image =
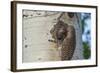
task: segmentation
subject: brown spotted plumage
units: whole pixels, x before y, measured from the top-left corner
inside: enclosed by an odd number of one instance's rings
[[[58,49],[60,46],[61,48],[60,52],[61,50],[60,54],[61,60],[70,60],[72,57],[75,49],[76,41],[75,30],[73,26],[67,24],[62,21],[57,21],[59,22],[55,25],[54,26],[51,30],[50,32],[52,36],[53,39],[54,37],[54,41],[56,41]]]

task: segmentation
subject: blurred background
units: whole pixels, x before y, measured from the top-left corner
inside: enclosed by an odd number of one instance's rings
[[[83,55],[85,59],[89,59],[91,55],[91,14],[89,13],[82,13],[81,15],[81,19],[82,31],[82,35],[83,49]]]

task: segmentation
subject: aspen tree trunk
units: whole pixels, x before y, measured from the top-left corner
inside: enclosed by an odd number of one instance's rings
[[[52,39],[50,32],[50,28],[51,30],[53,26],[57,23],[58,19],[58,18],[63,21],[69,25],[70,25],[74,26],[76,33],[76,46],[73,57],[72,56],[72,60],[78,60],[83,59],[83,54],[82,37],[82,29],[80,25],[81,23],[81,19],[80,21],[81,16],[80,13],[75,13],[74,17],[73,18],[69,18],[67,13],[62,14],[62,12],[53,12],[47,11],[49,12],[45,11],[33,11],[35,10],[31,11],[26,10],[24,11],[23,12],[23,43],[22,47],[23,45],[22,52],[22,61],[25,62],[36,62],[53,61],[57,61],[61,60],[59,56],[59,50],[58,52],[57,47],[54,43],[47,41],[50,39]]]

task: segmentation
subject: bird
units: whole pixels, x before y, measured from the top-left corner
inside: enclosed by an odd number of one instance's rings
[[[76,46],[76,37],[75,30],[74,26],[70,25],[67,25],[69,24],[62,22],[64,21],[59,20],[53,27],[54,28],[51,28],[50,32],[52,36],[52,37],[57,45],[59,52],[60,57],[62,61],[65,60],[71,60],[73,56],[74,51]]]

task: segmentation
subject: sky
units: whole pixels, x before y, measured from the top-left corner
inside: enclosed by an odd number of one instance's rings
[[[87,19],[85,22],[86,24],[84,32],[82,35],[82,38],[83,42],[87,42],[88,41],[90,45],[91,37],[91,18]],[[90,31],[90,34],[87,35],[86,32],[89,31]]]

